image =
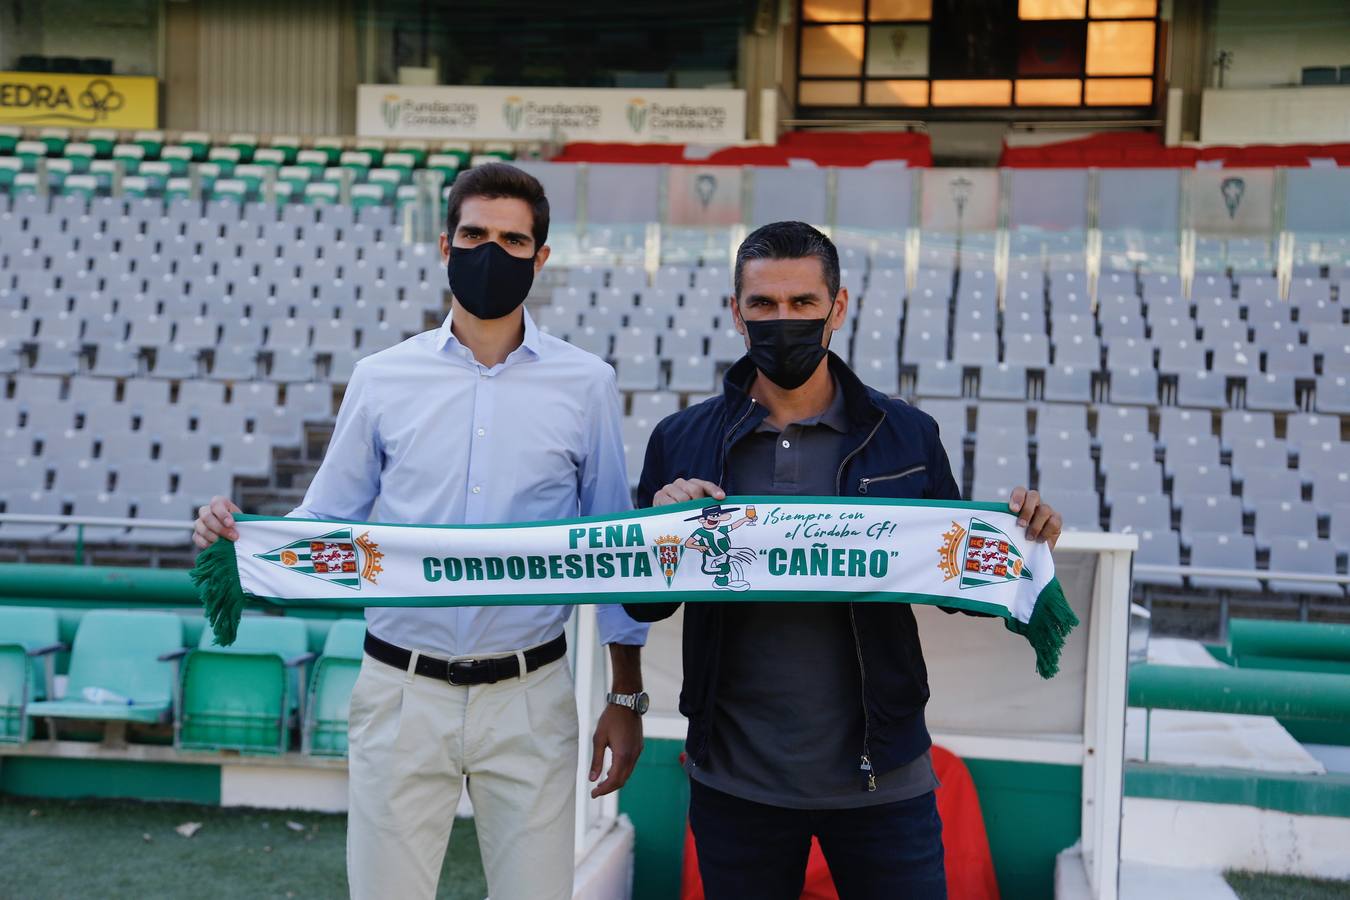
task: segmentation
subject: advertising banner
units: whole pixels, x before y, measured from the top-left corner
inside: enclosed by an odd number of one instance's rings
[[[0,125],[91,127],[119,129],[152,129],[158,127],[158,83],[156,78],[21,72],[0,72]]]
[[[516,88],[383,85],[358,86],[357,131],[361,137],[461,139],[465,140],[556,139],[567,141],[669,142],[674,143],[725,144],[743,141],[745,134],[745,93],[740,90],[623,89],[593,88]]]

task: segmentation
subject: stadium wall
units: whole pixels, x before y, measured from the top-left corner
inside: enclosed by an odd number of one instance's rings
[[[1300,83],[1302,67],[1319,65],[1332,66],[1350,65],[1350,6],[1342,0],[1297,0],[1291,3],[1272,4],[1263,0],[1218,0],[1214,14],[1214,52],[1232,52],[1232,62],[1223,79],[1224,88],[1264,88]]]
[[[344,0],[316,0],[276,5],[251,0],[227,4],[196,2],[166,4],[165,47],[197,47],[197,53],[167,51],[163,76],[168,96],[166,127],[180,129],[325,135],[355,132],[355,87],[358,80],[356,30],[352,5]]]

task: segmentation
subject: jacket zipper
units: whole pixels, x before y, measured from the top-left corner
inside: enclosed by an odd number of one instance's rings
[[[849,602],[849,614],[860,675],[860,698],[864,719],[864,731],[860,764],[860,768],[867,792],[874,792],[877,788],[876,779],[870,757],[870,717],[866,703],[866,673],[854,608],[854,604]],[[885,419],[885,412],[883,411],[875,426],[865,439],[841,463],[836,476],[836,495],[841,494],[842,477],[847,465],[870,441],[878,431]]]
[[[927,465],[920,464],[900,472],[896,473],[879,476],[861,478],[859,482],[858,490],[860,494],[864,495],[868,494],[869,486],[874,483],[893,480],[901,478],[924,471]]]
[[[757,405],[757,401],[753,396],[750,400],[750,405],[743,415],[729,428],[725,436],[723,449],[721,457],[719,476],[717,481],[718,487],[724,487],[723,482],[724,482],[726,466],[727,448],[732,437],[739,427],[751,414]]]

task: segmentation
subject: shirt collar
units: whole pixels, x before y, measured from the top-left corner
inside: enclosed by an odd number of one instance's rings
[[[508,361],[524,351],[536,359],[540,356],[540,333],[529,312],[526,308],[523,312],[524,326],[524,333],[521,345],[508,356]],[[452,328],[453,313],[449,313],[438,330],[436,346],[439,352],[464,350],[464,346],[453,333]]]
[[[846,400],[842,386],[835,382],[833,386],[833,393],[830,403],[824,411],[818,415],[792,424],[803,426],[823,425],[840,433],[846,433],[850,430],[851,424],[848,416]],[[777,432],[781,430],[770,424],[767,418],[759,424],[756,430]]]

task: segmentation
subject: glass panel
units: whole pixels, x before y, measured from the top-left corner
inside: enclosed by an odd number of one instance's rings
[[[754,167],[753,191],[750,220],[747,225],[754,227],[776,221],[795,220],[820,225],[826,223],[827,201],[826,191],[827,171],[822,168],[805,169],[778,167]]]
[[[1087,228],[1087,171],[1079,169],[1010,169],[1007,176],[1010,183],[1008,216],[1009,228],[1021,226],[1060,231],[1077,231]]]
[[[871,21],[902,20],[926,20],[931,18],[932,8],[932,0],[872,0],[868,10],[868,16]]]
[[[865,168],[841,168],[837,170],[836,216],[840,227],[884,231],[894,234],[910,225],[912,200],[912,172],[906,167],[892,163],[878,163]]]
[[[1138,106],[1149,105],[1153,102],[1152,79],[1142,78],[1140,79],[1087,79],[1085,91],[1085,104],[1090,106],[1095,105],[1105,105]]]
[[[1012,94],[1012,82],[1008,80],[952,80],[948,81],[933,81],[932,86],[932,106],[1006,106],[1011,104]]]
[[[1075,106],[1080,103],[1081,91],[1081,82],[1076,79],[1040,79],[1036,80],[1018,80],[1015,84],[1016,104],[1023,106]]]
[[[799,85],[799,102],[803,105],[857,105],[859,101],[859,83],[854,81],[827,82],[823,81],[801,81]]]
[[[861,71],[864,37],[863,26],[831,25],[803,27],[801,31],[801,50],[800,75],[858,75]]]
[[[1156,13],[1156,0],[1090,0],[1089,7],[1089,14],[1095,18],[1125,18],[1142,17],[1153,18]]]
[[[929,29],[927,25],[881,25],[869,27],[869,36],[867,48],[866,73],[870,76],[928,76],[929,40]]]
[[[1088,75],[1151,75],[1154,68],[1154,49],[1155,23],[1151,21],[1130,22],[1091,22],[1088,27],[1086,70]]]
[[[1019,19],[1081,19],[1085,14],[1086,0],[1019,0]]]
[[[865,104],[875,106],[928,106],[928,85],[926,81],[889,80],[868,82],[865,87]]]
[[[863,0],[803,0],[803,21],[846,21],[851,22],[862,21],[863,15]]]
[[[1065,22],[1058,21],[1025,23],[1018,27],[1018,46],[1017,73],[1021,75],[1065,75],[1076,76],[1081,74],[1085,49],[1086,34],[1085,23],[1081,21]]]

